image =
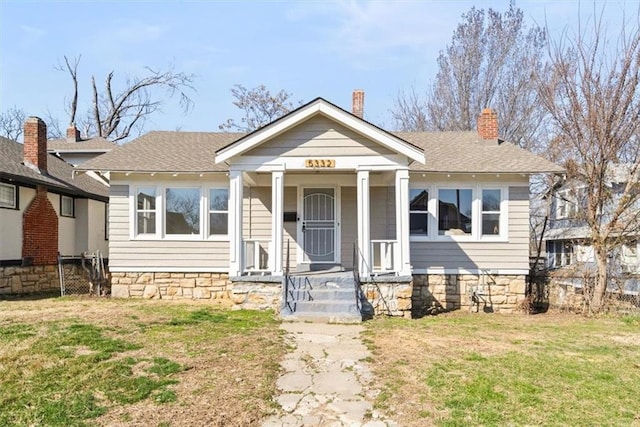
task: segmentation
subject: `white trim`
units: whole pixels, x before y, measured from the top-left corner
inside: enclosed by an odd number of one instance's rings
[[[413,182],[409,180],[409,189],[425,189],[429,192],[428,211],[428,235],[409,235],[410,242],[476,242],[509,243],[509,186],[502,183],[498,184],[487,182],[466,182],[462,181],[444,182],[440,181],[427,184],[423,181]],[[466,189],[472,191],[472,212],[471,216],[472,226],[472,233],[468,235],[439,235],[439,191],[443,189]],[[494,190],[500,190],[501,195],[500,208],[500,235],[482,235],[482,190]]]
[[[210,226],[209,221],[209,195],[211,189],[229,189],[229,181],[223,182],[191,181],[165,181],[138,181],[134,183],[124,184],[129,186],[129,239],[137,241],[230,241],[230,234],[209,235]],[[200,219],[199,228],[199,234],[166,234],[166,188],[196,188],[200,190],[199,211]],[[137,205],[137,195],[140,188],[153,188],[156,193],[155,197],[156,207],[154,211],[156,215],[156,233],[139,234],[137,229],[138,225],[137,216],[138,212]]]
[[[307,167],[306,162],[306,157],[289,157],[255,156],[249,155],[233,158],[230,162],[233,168],[249,172],[271,172],[275,170],[315,172],[313,171],[347,171],[362,170],[391,171],[396,170],[398,166],[407,167],[407,158],[401,155],[395,154],[384,154],[386,155],[366,156],[335,156],[335,166],[330,169],[315,169]]]
[[[272,171],[272,178],[272,241],[271,251],[269,251],[269,265],[273,275],[283,275],[283,234],[284,230],[283,223],[284,175],[284,171]]]
[[[396,217],[396,239],[398,243],[394,265],[394,269],[401,275],[407,275],[411,273],[410,250],[410,239],[409,188],[409,174],[407,169],[396,170],[395,177]]]
[[[360,119],[347,113],[322,99],[318,99],[302,107],[285,118],[272,123],[257,131],[249,136],[218,151],[215,160],[216,164],[226,161],[236,156],[240,155],[274,137],[288,130],[315,115],[321,114],[330,118],[336,122],[374,141],[387,148],[422,164],[426,163],[423,150],[413,146],[392,135],[391,135]]]
[[[359,273],[367,277],[371,273],[370,238],[370,199],[369,170],[358,170],[357,175],[357,228],[358,248],[360,257],[359,262]]]
[[[218,273],[224,273],[228,274],[229,270],[228,268],[218,268],[184,267],[163,266],[163,267],[109,267],[110,272],[115,272],[122,273],[133,272],[137,273],[141,272],[158,273],[168,272],[177,273],[192,273],[196,272],[209,273],[213,272]]]
[[[230,173],[229,211],[229,231],[230,243],[229,248],[230,252],[229,263],[229,275],[238,276],[242,274],[244,268],[243,263],[243,171],[233,170]]]
[[[529,269],[502,269],[498,268],[484,269],[475,269],[453,268],[421,268],[419,269],[414,269],[412,274],[416,275],[421,274],[460,274],[477,275],[481,274],[498,275],[529,275]]]

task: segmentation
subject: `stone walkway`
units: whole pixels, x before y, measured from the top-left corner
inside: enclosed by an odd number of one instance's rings
[[[376,393],[369,387],[372,377],[365,361],[370,354],[360,339],[360,334],[364,328],[360,325],[332,325],[317,323],[301,323],[283,323],[282,327],[287,333],[288,342],[295,350],[287,354],[281,364],[284,372],[276,384],[281,394],[276,398],[282,409],[281,414],[270,417],[263,423],[263,427],[288,427],[307,426],[392,427],[398,424],[385,418],[374,410],[371,403]]]

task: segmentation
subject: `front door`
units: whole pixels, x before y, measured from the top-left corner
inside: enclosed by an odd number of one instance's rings
[[[336,263],[336,201],[334,188],[304,188],[303,193],[302,208],[303,212],[301,228],[302,227],[303,250],[304,262],[313,263]]]

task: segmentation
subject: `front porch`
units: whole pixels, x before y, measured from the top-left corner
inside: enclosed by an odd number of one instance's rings
[[[303,173],[297,172],[285,173],[278,171],[270,173],[243,171],[232,174],[229,199],[230,276],[258,275],[263,276],[283,276],[286,272],[297,273],[332,270],[337,271],[356,270],[361,277],[382,276],[409,276],[411,272],[409,257],[409,231],[408,170],[404,169],[373,171],[359,171],[355,173]]]

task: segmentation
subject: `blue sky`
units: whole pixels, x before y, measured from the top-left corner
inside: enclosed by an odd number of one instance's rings
[[[0,0],[0,112],[16,105],[30,115],[45,116],[48,110],[61,119],[61,125],[66,126],[64,107],[72,88],[68,75],[53,68],[67,57],[83,56],[79,67],[80,91],[80,113],[88,108],[91,74],[100,85],[110,70],[116,70],[115,81],[124,81],[128,75],[140,74],[145,66],[162,69],[173,63],[176,70],[196,74],[193,110],[187,116],[181,113],[176,101],[169,101],[145,129],[217,131],[219,124],[231,117],[238,118],[239,112],[232,104],[231,87],[237,83],[252,87],[263,84],[273,91],[283,89],[293,93],[294,99],[308,101],[319,96],[350,110],[352,89],[365,89],[365,118],[379,125],[392,127],[389,111],[399,91],[411,87],[426,88],[435,75],[437,55],[449,42],[462,14],[472,7],[506,10],[509,1],[359,1],[219,2],[209,1],[187,2],[58,2]],[[564,0],[546,1],[517,1],[528,22],[547,23],[553,36],[565,29],[572,31],[577,26],[579,8],[584,16],[593,13],[594,3]],[[596,0],[595,8],[605,7],[605,22],[613,28],[622,24],[622,10],[634,17],[638,12],[638,1],[609,0],[606,4]]]

